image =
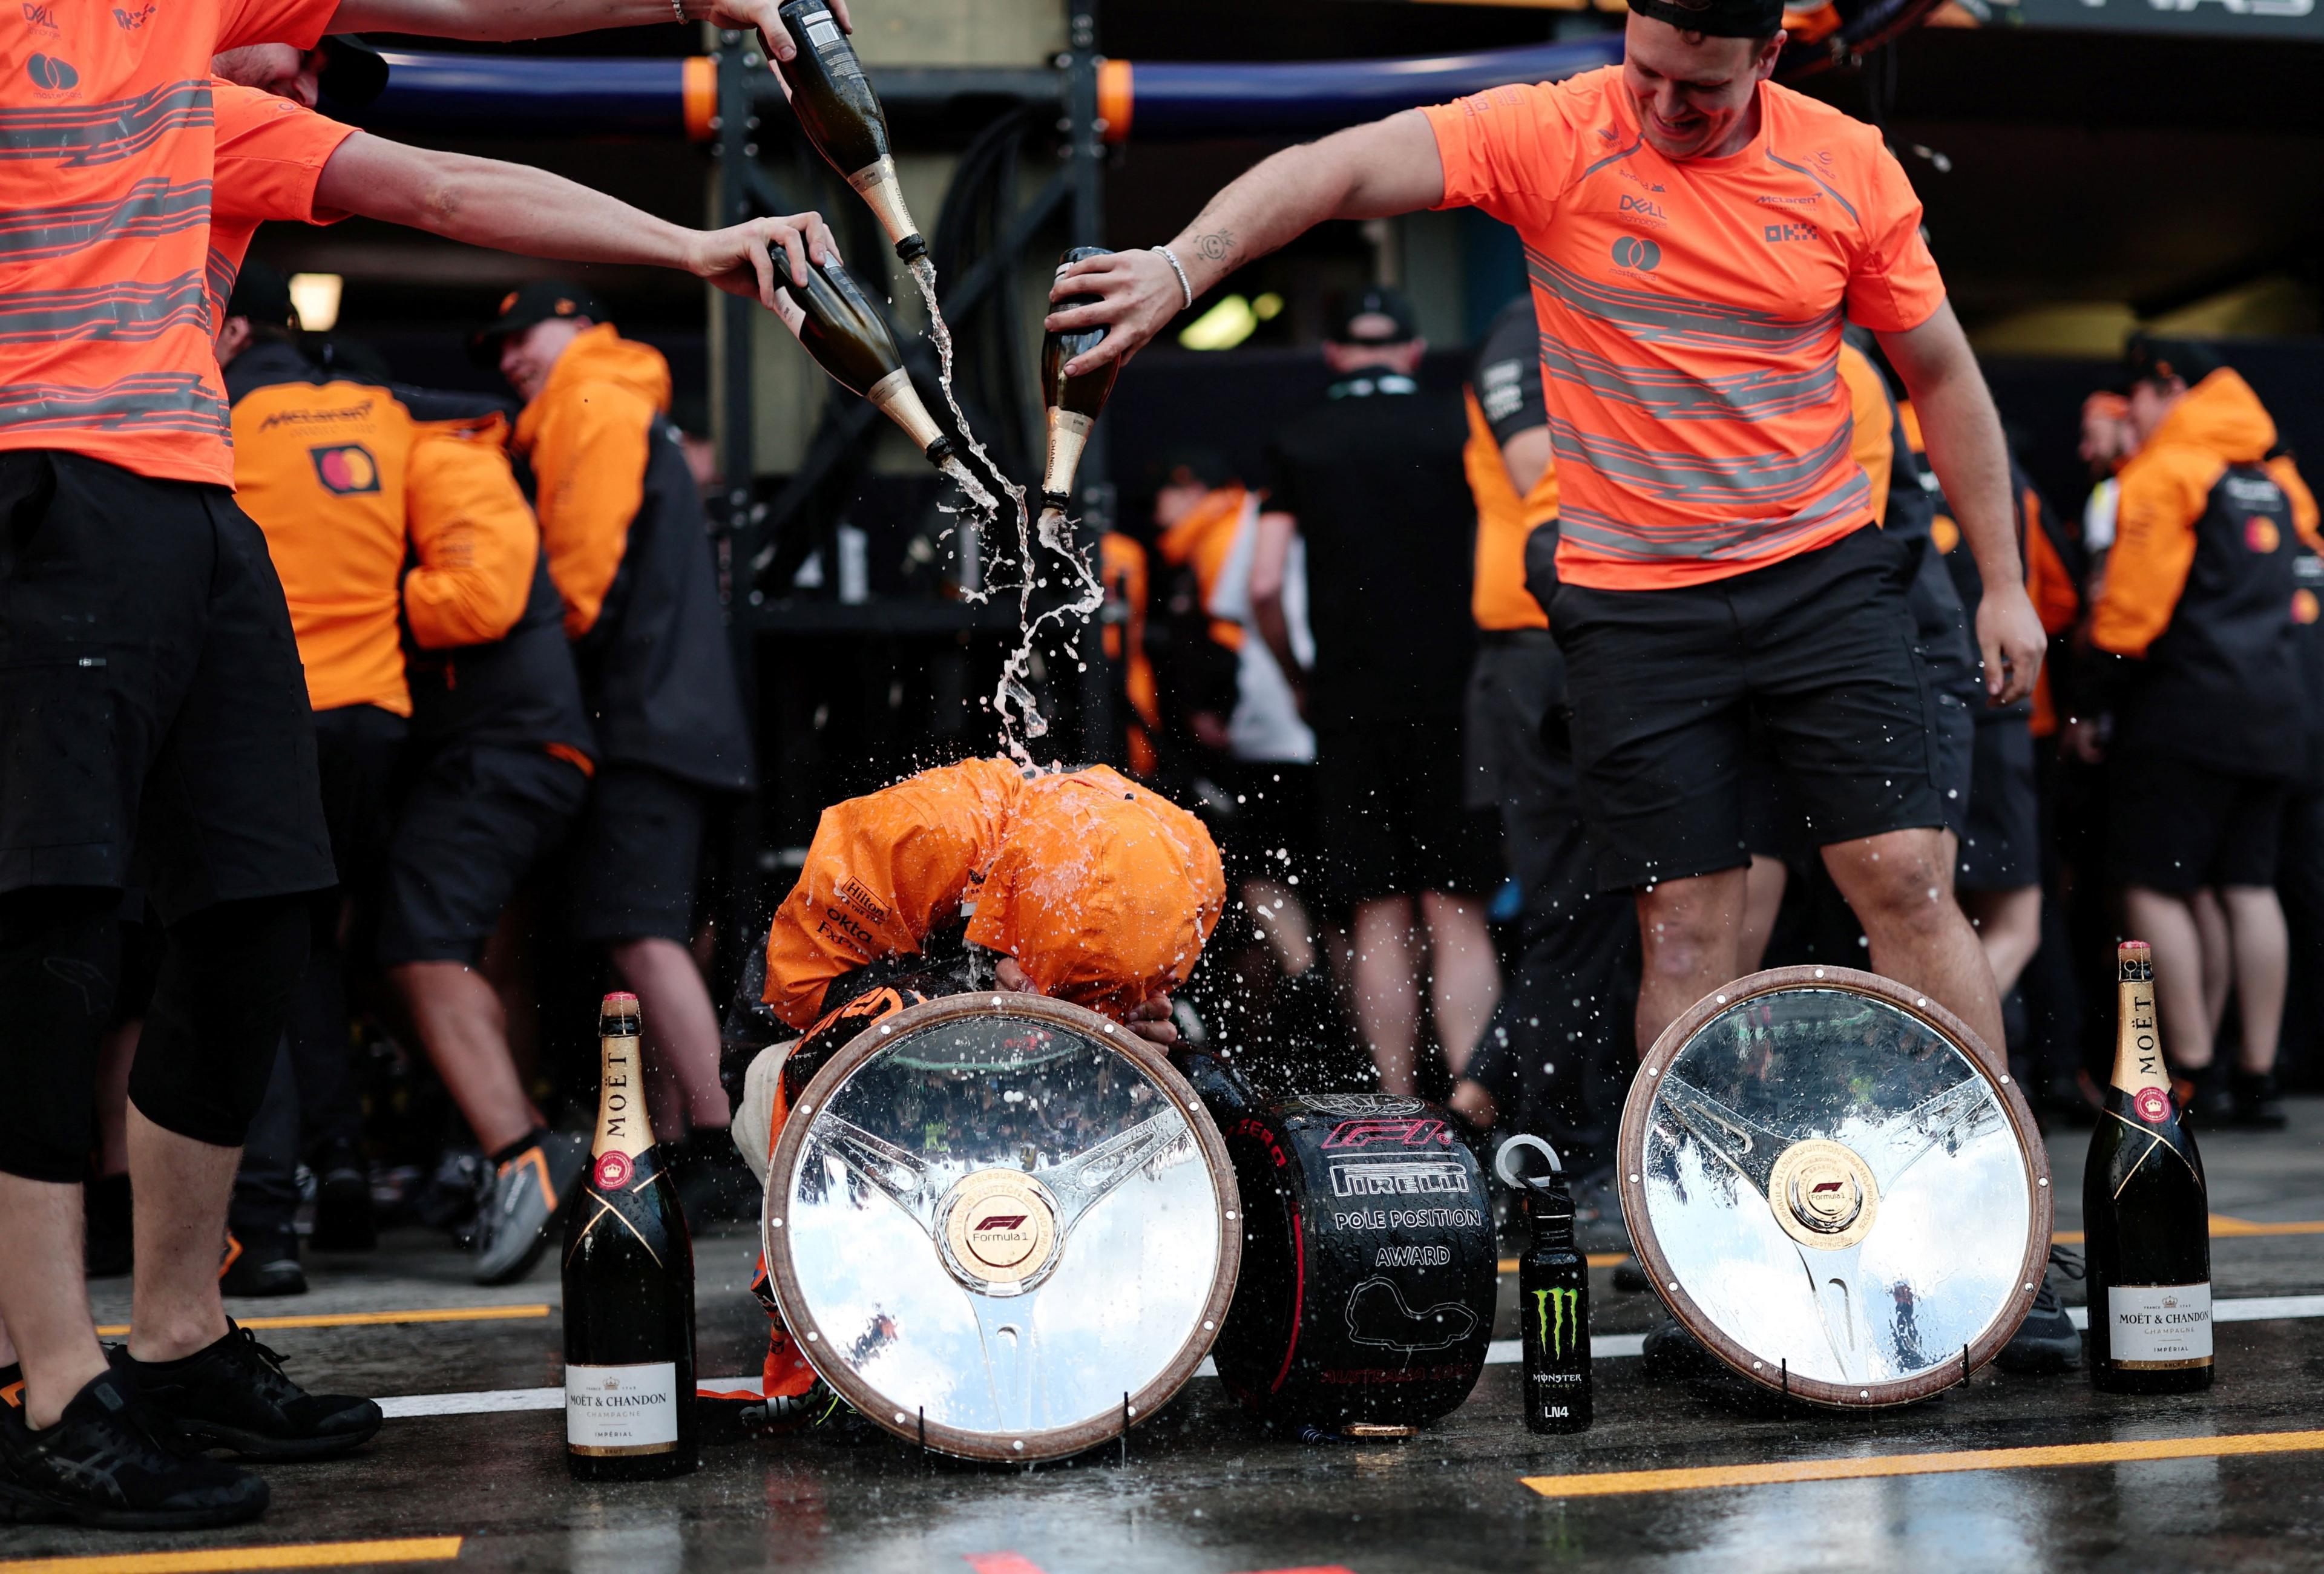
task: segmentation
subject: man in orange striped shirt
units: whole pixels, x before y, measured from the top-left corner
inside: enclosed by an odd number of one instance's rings
[[[1115,253],[1064,269],[1052,299],[1094,294],[1096,304],[1052,311],[1053,330],[1109,329],[1074,371],[1132,354],[1213,282],[1322,221],[1473,205],[1517,227],[1526,244],[1542,345],[1563,527],[1551,627],[1567,658],[1584,814],[1601,845],[1600,886],[1637,892],[1646,962],[1637,1029],[1640,1045],[1736,971],[1744,885],[1742,778],[1748,720],[1757,717],[1810,811],[1828,867],[1868,929],[1873,966],[1944,1001],[1996,1046],[2002,1028],[1990,969],[1948,891],[1941,796],[1930,769],[1933,704],[1912,656],[1904,548],[1874,531],[1866,478],[1850,459],[1850,404],[1835,370],[1843,316],[1873,329],[1908,386],[1986,585],[1978,627],[1989,695],[2011,703],[2031,689],[2044,644],[2019,572],[1999,421],[1919,232],[1920,205],[1875,131],[1769,80],[1784,40],[1775,0],[1631,0],[1623,66],[1400,115],[1273,156],[1225,189],[1168,248]]]

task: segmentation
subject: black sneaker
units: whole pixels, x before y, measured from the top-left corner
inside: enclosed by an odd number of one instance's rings
[[[361,1150],[347,1143],[335,1143],[318,1155],[315,1169],[318,1179],[314,1217],[309,1244],[316,1251],[337,1252],[369,1251],[378,1245],[367,1163]]]
[[[277,1297],[306,1294],[309,1287],[298,1260],[298,1246],[295,1232],[284,1231],[253,1232],[248,1238],[230,1236],[230,1254],[220,1275],[220,1291],[224,1295],[244,1297]]]
[[[257,1517],[268,1505],[266,1483],[228,1464],[191,1453],[168,1421],[123,1373],[115,1369],[95,1377],[68,1404],[55,1426],[36,1431],[25,1426],[20,1393],[0,1406],[0,1517],[21,1523],[62,1523],[109,1530],[180,1530],[236,1524]]]
[[[546,1247],[564,1204],[586,1170],[589,1139],[577,1134],[545,1132],[537,1143],[499,1165],[486,1187],[475,1221],[475,1283],[487,1285],[507,1284],[530,1271]]]
[[[2080,1364],[2082,1335],[2074,1328],[2058,1295],[2058,1275],[2078,1281],[2084,1279],[2087,1269],[2081,1258],[2066,1247],[2052,1246],[2034,1303],[2016,1332],[1996,1357],[1996,1364],[2005,1372],[2024,1376],[2052,1374],[2070,1370]]]
[[[2288,1125],[2288,1114],[2282,1101],[2276,1080],[2272,1072],[2255,1073],[2237,1071],[2233,1074],[2230,1085],[2233,1126],[2245,1129],[2282,1130]]]
[[[2195,1124],[2203,1131],[2223,1130],[2234,1121],[2236,1112],[2236,1100],[2224,1076],[2214,1067],[2194,1074],[2194,1085],[2182,1107],[2190,1106]]]
[[[197,1448],[226,1447],[247,1457],[272,1459],[321,1459],[346,1453],[372,1439],[383,1423],[383,1413],[374,1401],[349,1396],[309,1395],[282,1373],[282,1358],[230,1320],[228,1335],[192,1355],[171,1362],[138,1362],[119,1346],[109,1352],[116,1370],[131,1377],[153,1407],[171,1419]]]

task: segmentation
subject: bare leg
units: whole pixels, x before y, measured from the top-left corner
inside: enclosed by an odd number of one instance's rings
[[[1244,880],[1240,890],[1243,900],[1248,905],[1281,974],[1286,979],[1302,976],[1317,960],[1316,943],[1308,916],[1293,888],[1274,880],[1255,879]]]
[[[1412,904],[1406,897],[1392,897],[1358,904],[1353,916],[1353,998],[1357,1022],[1380,1076],[1384,1092],[1410,1096],[1416,1089],[1415,1063],[1419,1009]]]
[[[1636,1026],[1636,1046],[1643,1055],[1672,1022],[1720,986],[1738,977],[1738,946],[1747,891],[1747,869],[1741,867],[1640,888],[1637,896],[1642,956],[1642,973]]]
[[[1448,1103],[1452,1109],[1480,1129],[1489,1130],[1498,1124],[1498,1105],[1489,1093],[1480,1083],[1463,1078],[1457,1082]]]
[[[1956,898],[1974,926],[1991,968],[1997,994],[2006,998],[2039,947],[2041,937],[2041,888],[2038,885],[2004,889],[1960,892]]]
[[[1422,893],[1419,902],[1430,944],[1432,1011],[1449,1070],[1456,1076],[1465,1069],[1500,997],[1501,979],[1482,904],[1449,894],[1431,891]]]
[[[2289,970],[2289,932],[2279,899],[2273,888],[2262,887],[2223,887],[2218,893],[2231,937],[2234,977],[2241,1031],[2237,1064],[2245,1072],[2259,1075],[2273,1070],[2278,1051]]]
[[[730,1122],[730,1103],[719,1080],[719,1029],[706,985],[688,950],[678,942],[661,937],[644,937],[617,943],[611,948],[615,968],[639,997],[650,1068],[658,1063],[676,1076],[688,1123],[693,1129],[725,1129]],[[673,1141],[682,1134],[675,1129],[660,1135]]]
[[[52,1425],[75,1393],[107,1368],[89,1316],[83,1262],[82,1192],[80,1185],[41,1182],[0,1173],[0,1259],[12,1266],[0,1275],[0,1314],[26,1369],[25,1422],[35,1429]]]
[[[218,1266],[226,1238],[227,1210],[242,1149],[202,1143],[155,1125],[132,1104],[127,1120],[136,1243],[129,1348],[134,1358],[161,1362],[189,1355],[225,1337],[228,1330],[219,1292]]]
[[[2191,893],[2188,899],[2200,941],[2201,995],[2209,1039],[2216,1044],[2223,1020],[2227,1003],[2235,982],[2235,962],[2227,917],[2217,892],[2203,887]]]
[[[1781,860],[1753,853],[1748,874],[1744,911],[1738,947],[1738,976],[1742,976],[1760,971],[1788,883],[1788,868]]]
[[[1926,993],[1961,1018],[1996,1058],[2004,1055],[2004,1029],[1993,970],[1953,895],[1950,837],[1940,829],[1925,828],[1893,832],[1825,847],[1822,855],[1837,886],[1866,929],[1873,971]]]
[[[496,1153],[543,1124],[541,1115],[522,1089],[509,1052],[503,1002],[482,973],[457,962],[402,962],[388,971],[408,1006],[429,1057],[487,1155]]]
[[[2164,1050],[2172,1062],[2190,1074],[2209,1068],[2213,1056],[2213,1035],[2202,985],[2204,963],[2199,925],[2192,905],[2184,898],[2134,885],[2124,891],[2126,916],[2131,934],[2144,938],[2153,948],[2157,1000]]]

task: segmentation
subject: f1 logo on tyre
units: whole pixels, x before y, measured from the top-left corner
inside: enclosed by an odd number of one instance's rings
[[[335,496],[377,493],[381,488],[379,466],[367,449],[359,445],[335,445],[310,449],[310,456],[320,484]]]
[[[1360,1118],[1340,1121],[1322,1145],[1324,1149],[1362,1148],[1376,1146],[1417,1146],[1450,1141],[1441,1121],[1427,1118],[1407,1119]]]
[[[1658,265],[1661,256],[1660,245],[1651,240],[1625,235],[1614,241],[1611,255],[1617,267],[1649,272]]]

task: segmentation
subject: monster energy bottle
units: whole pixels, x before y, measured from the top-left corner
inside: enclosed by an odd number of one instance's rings
[[[1504,1182],[1523,1193],[1534,1238],[1519,1266],[1519,1316],[1523,1361],[1523,1403],[1526,1425],[1537,1433],[1575,1433],[1590,1427],[1592,1412],[1592,1387],[1588,1325],[1588,1266],[1574,1246],[1572,1202],[1554,1151],[1539,1137],[1520,1134],[1501,1145],[1495,1165]],[[1550,1163],[1547,1175],[1519,1176],[1516,1156],[1526,1148],[1536,1150]]]

